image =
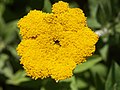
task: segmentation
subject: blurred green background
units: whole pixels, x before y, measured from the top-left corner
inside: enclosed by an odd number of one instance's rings
[[[96,51],[93,56],[88,58],[86,62],[80,65],[78,65],[74,71],[74,75],[69,79],[61,81],[57,83],[53,80],[49,78],[42,80],[41,79],[37,80],[32,80],[31,78],[27,77],[25,72],[22,67],[23,66],[19,64],[19,58],[16,52],[16,48],[17,46],[20,42],[19,30],[17,27],[17,21],[22,17],[27,14],[30,10],[34,9],[41,10],[45,12],[51,12],[51,5],[60,0],[0,0],[0,90],[120,90],[120,0],[62,0],[69,3],[71,8],[72,7],[76,7],[81,8],[84,12],[87,18],[87,22],[89,27],[93,30],[100,35],[99,41],[96,45]]]

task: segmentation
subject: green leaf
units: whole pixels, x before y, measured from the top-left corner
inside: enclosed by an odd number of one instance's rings
[[[93,86],[90,86],[88,90],[95,90],[97,89]]]
[[[120,90],[120,67],[117,63],[113,63],[113,64],[110,69],[107,79],[105,85],[105,90]]]
[[[17,33],[17,29],[18,31],[17,26],[17,22],[19,21],[16,20],[14,21],[13,21],[7,24],[5,28],[4,27],[3,39],[6,44],[8,44],[12,42],[16,39]]]
[[[94,28],[100,28],[102,26],[97,22],[96,17],[97,8],[99,3],[99,0],[88,0],[89,6],[88,5],[90,12],[90,17],[87,17],[87,22],[89,27]]]
[[[102,77],[98,74],[96,74],[95,78],[96,76],[95,81],[96,89],[99,90],[104,90],[104,81]]]
[[[10,64],[6,66],[2,69],[2,72],[5,76],[9,78],[13,76],[13,70],[11,66],[10,65]]]
[[[104,6],[101,4],[99,4],[97,9],[97,13],[96,18],[97,16],[97,20],[102,26],[106,25],[106,22],[107,18],[106,13],[104,9]]]
[[[4,54],[1,54],[0,57],[0,73],[9,78],[12,77],[13,73],[12,68],[9,62],[8,61],[8,57],[9,59],[8,55]]]
[[[7,50],[9,50],[9,51],[14,57],[18,57],[16,50],[16,48],[11,46],[7,46]]]
[[[70,86],[71,90],[78,90],[76,83],[76,80],[74,76],[70,79],[72,79],[71,82]]]
[[[113,15],[114,13],[112,11],[111,1],[109,0],[101,0],[99,4],[97,9],[97,13],[95,14],[97,14],[96,18],[97,16],[97,20],[104,28],[108,23],[109,22],[114,19]]]
[[[87,19],[87,23],[89,27],[94,28],[100,28],[102,26],[97,22],[96,18],[94,18],[90,17],[92,18],[88,17]]]
[[[5,64],[5,62],[8,58],[8,55],[4,54],[0,54],[0,72]]]
[[[64,80],[60,80],[59,82],[71,82],[72,81],[72,77],[70,78],[68,78]]]
[[[100,75],[102,77],[106,77],[107,71],[107,67],[103,64],[99,63],[97,64],[91,68],[90,69],[90,70],[92,73],[95,78],[96,73],[97,74]]]
[[[21,70],[18,71],[14,74],[16,75],[14,75],[6,81],[7,84],[16,85],[18,85],[23,82],[31,80],[27,77],[25,77],[26,75],[25,71]]]
[[[112,8],[112,13],[115,15],[112,17],[116,17],[115,16],[119,11],[120,13],[120,0],[110,0]]]
[[[79,6],[75,1],[71,1],[69,4],[70,7],[73,8],[79,7]]]
[[[100,0],[88,0],[90,12],[90,16],[95,19],[97,10],[98,5]]]
[[[3,28],[5,27],[5,23],[3,18],[0,14],[0,37],[3,33]]]
[[[5,10],[5,5],[2,3],[0,3],[0,16],[2,16]]]
[[[78,88],[83,89],[81,88],[86,88],[88,86],[87,82],[82,79],[83,78],[78,77],[78,78],[74,76],[71,76],[73,77],[63,80],[59,81],[60,83],[63,82],[70,83],[70,86],[71,90],[78,90]]]
[[[107,74],[107,68],[104,64],[100,63],[98,64],[97,64],[90,69],[92,75],[94,79],[93,79],[96,86],[96,90],[104,90],[105,79]]]
[[[119,33],[120,33],[120,21],[115,27],[116,32]]]
[[[86,62],[81,64],[77,65],[76,70],[75,68],[74,73],[79,73],[91,68],[92,67],[96,64],[100,62],[102,59],[100,56],[91,56]]]
[[[5,45],[4,42],[2,40],[0,40],[0,52],[2,52],[2,51],[5,48]],[[1,38],[0,38],[1,39]]]
[[[109,45],[107,44],[100,49],[100,53],[102,57],[102,59],[106,61],[108,56]]]
[[[44,6],[43,11],[50,13],[52,10],[51,11],[52,5],[51,3],[50,0],[44,0]]]
[[[77,78],[76,81],[76,86],[81,89],[88,87],[88,83],[85,81],[81,79],[83,78]]]

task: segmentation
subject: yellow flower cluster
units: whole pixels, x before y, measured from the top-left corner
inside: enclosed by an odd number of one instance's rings
[[[52,8],[52,13],[45,13],[41,11],[37,10],[33,10],[28,13],[28,15],[21,18],[19,22],[18,21],[18,26],[20,29],[20,33],[22,37],[22,41],[21,42],[18,46],[17,51],[19,55],[20,57],[21,55],[21,63],[26,71],[28,76],[32,77],[34,79],[50,77],[56,80],[57,81],[65,79],[71,77],[73,73],[71,72],[75,69],[76,65],[81,63],[85,61],[87,57],[92,55],[92,54],[95,50],[95,45],[98,40],[98,35],[95,34],[91,29],[87,27],[86,20],[86,18],[82,10],[78,8],[69,8],[69,4],[62,1],[58,1],[60,2],[54,4]]]

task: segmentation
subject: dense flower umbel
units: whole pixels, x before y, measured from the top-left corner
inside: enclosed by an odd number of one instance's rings
[[[86,18],[82,10],[78,8],[69,8],[69,4],[64,2],[60,1],[59,2],[54,4],[52,8],[52,13],[45,13],[41,11],[37,10],[33,10],[29,12],[27,16],[23,17],[18,23],[18,27],[20,28],[20,33],[22,37],[22,41],[21,42],[18,46],[17,51],[19,55],[20,57],[21,55],[21,63],[26,71],[28,76],[29,76],[35,79],[42,78],[50,77],[56,80],[56,81],[65,79],[71,77],[73,73],[71,72],[75,69],[76,65],[81,63],[85,61],[87,57],[92,55],[92,54],[95,50],[95,43],[97,42],[98,38],[98,37],[91,29],[87,27],[86,22]]]

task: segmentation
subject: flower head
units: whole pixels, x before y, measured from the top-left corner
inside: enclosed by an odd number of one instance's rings
[[[52,8],[52,13],[45,13],[41,11],[37,10],[33,10],[29,12],[27,16],[25,16],[18,22],[18,26],[20,29],[20,33],[22,37],[22,41],[21,42],[18,46],[17,51],[21,59],[20,61],[27,73],[27,75],[35,79],[42,78],[50,77],[56,80],[56,81],[65,79],[71,77],[73,73],[71,72],[75,69],[76,65],[81,63],[85,61],[87,57],[92,55],[92,54],[95,50],[95,45],[98,39],[98,35],[94,33],[91,29],[87,27],[86,20],[86,18],[82,10],[78,8],[69,8],[69,4],[62,1],[58,1],[60,2],[54,4]]]

